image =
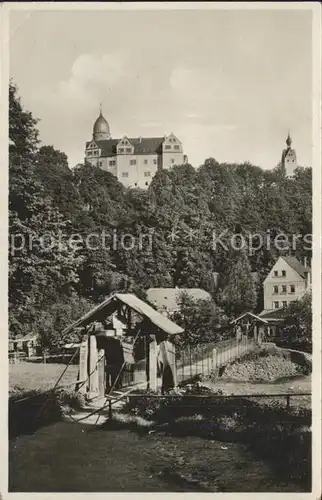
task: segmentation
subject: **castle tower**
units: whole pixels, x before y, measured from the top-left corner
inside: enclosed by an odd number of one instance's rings
[[[107,121],[104,117],[102,113],[102,108],[100,105],[100,114],[99,116],[95,122],[93,128],[93,137],[94,141],[106,140],[111,138],[109,125]]]
[[[282,167],[284,167],[286,176],[288,177],[292,177],[297,166],[297,161],[296,154],[295,150],[291,148],[292,142],[292,140],[290,136],[289,132],[286,141],[286,149],[283,150],[281,164],[282,162]]]

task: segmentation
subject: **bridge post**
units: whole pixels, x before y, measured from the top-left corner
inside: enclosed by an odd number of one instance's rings
[[[98,391],[99,397],[103,398],[105,394],[105,350],[101,348],[98,352]]]
[[[98,396],[99,391],[98,374],[98,365],[97,367],[98,362],[97,341],[95,335],[90,335],[89,338],[89,399],[92,399]]]
[[[157,344],[156,340],[155,335],[150,335],[150,340],[148,354],[148,388],[153,391],[157,391]]]
[[[79,363],[79,379],[80,383],[76,385],[76,389],[82,394],[86,394],[88,387],[88,348],[89,340],[88,335],[84,335],[80,348]]]
[[[215,348],[213,348],[212,353],[212,365],[214,370],[218,369],[217,368],[217,349]]]

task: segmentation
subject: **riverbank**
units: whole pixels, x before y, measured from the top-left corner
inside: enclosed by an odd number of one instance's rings
[[[248,382],[275,383],[280,381],[311,374],[311,361],[308,354],[276,347],[275,344],[268,344],[247,353],[240,358],[225,366],[220,375],[219,380],[227,382]],[[215,375],[209,378],[213,380]]]

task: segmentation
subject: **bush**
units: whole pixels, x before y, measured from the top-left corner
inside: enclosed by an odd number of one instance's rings
[[[9,396],[9,437],[11,438],[21,434],[32,433],[41,427],[60,420],[62,416],[72,409],[80,409],[84,401],[84,396],[74,391],[68,391],[64,389],[59,389],[55,391],[48,391],[34,390],[30,391],[22,390],[17,387],[12,390]]]

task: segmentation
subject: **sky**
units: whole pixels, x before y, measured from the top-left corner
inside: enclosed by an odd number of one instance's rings
[[[18,86],[22,102],[40,121],[38,125],[41,141],[67,153],[71,168],[83,160],[85,143],[92,138],[92,128],[102,102],[104,116],[110,124],[112,137],[163,136],[172,132],[181,140],[190,163],[197,168],[210,156],[221,162],[250,162],[265,169],[274,168],[280,160],[289,129],[300,165],[311,166],[312,124],[312,13],[308,10],[234,10],[171,10],[43,11],[11,11],[10,16],[10,75]]]

